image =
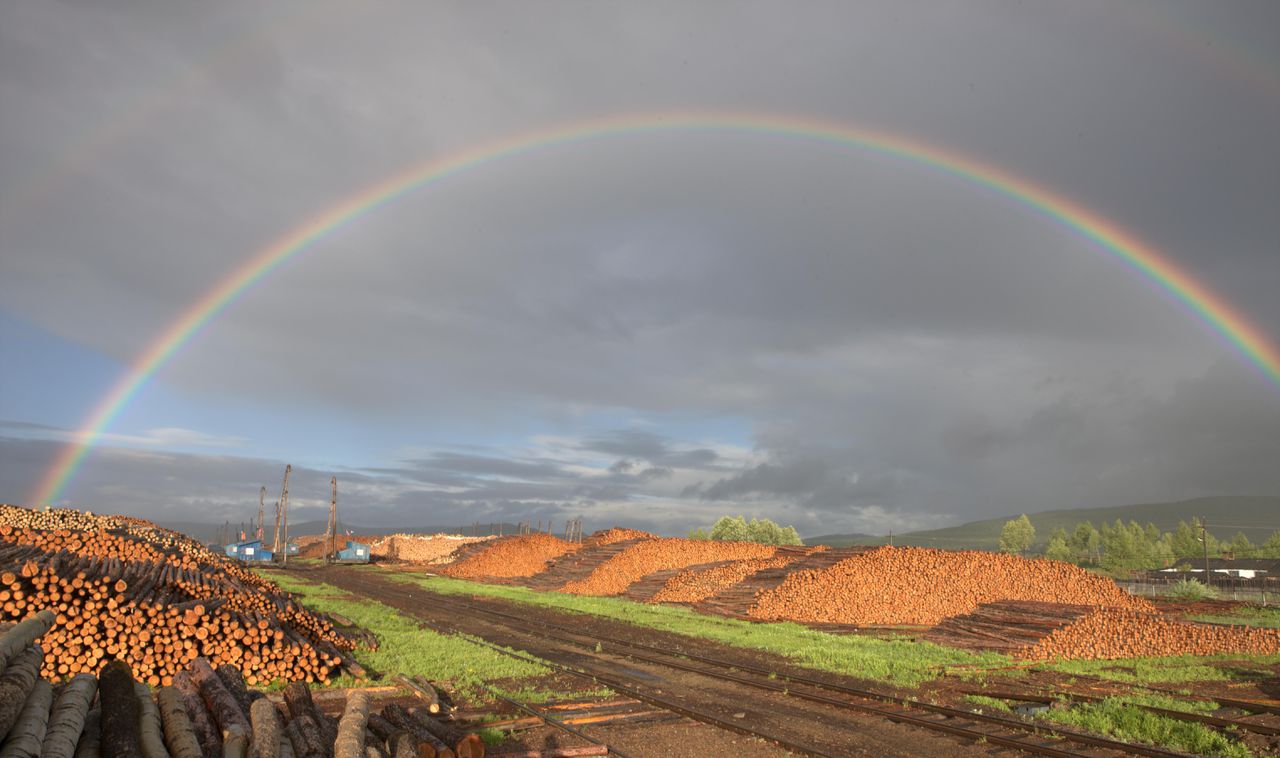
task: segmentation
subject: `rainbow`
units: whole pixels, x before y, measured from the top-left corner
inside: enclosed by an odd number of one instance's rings
[[[145,350],[94,409],[39,482],[30,502],[37,505],[56,501],[104,431],[150,378],[207,325],[254,285],[328,235],[409,194],[476,167],[554,147],[565,147],[602,139],[659,133],[722,132],[808,140],[841,148],[854,148],[925,166],[1002,196],[1080,235],[1113,256],[1139,276],[1151,280],[1179,300],[1280,387],[1280,351],[1259,330],[1221,298],[1152,247],[1093,210],[1008,171],[947,148],[892,133],[848,125],[794,117],[755,114],[675,113],[619,116],[555,127],[484,144],[423,163],[368,187],[298,225],[257,252],[191,306]]]

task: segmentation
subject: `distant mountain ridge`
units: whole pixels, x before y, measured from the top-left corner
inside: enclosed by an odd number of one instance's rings
[[[1153,523],[1162,531],[1173,531],[1179,522],[1204,517],[1212,534],[1223,540],[1229,540],[1238,532],[1242,532],[1257,545],[1280,528],[1280,496],[1219,496],[1164,503],[1154,503],[1107,507],[1053,510],[1027,514],[1035,528],[1037,544],[1043,544],[1058,527],[1071,531],[1080,521],[1091,521],[1095,527],[1120,519],[1127,523],[1135,520],[1142,525]],[[1006,522],[1020,514],[1014,513],[998,518],[975,521],[948,528],[911,532],[893,536],[893,544],[956,549],[997,549],[1000,530]],[[835,547],[888,544],[888,537],[859,534],[828,534],[805,538],[806,545],[827,545]]]

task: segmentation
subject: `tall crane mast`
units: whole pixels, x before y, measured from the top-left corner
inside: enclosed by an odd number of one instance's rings
[[[326,532],[327,542],[325,560],[331,560],[336,559],[337,550],[336,546],[337,540],[337,513],[336,509],[337,491],[337,482],[336,476],[331,478],[332,495],[328,521]]]
[[[283,480],[281,496],[277,504],[276,523],[276,528],[273,551],[283,556],[283,560],[287,565],[288,519],[288,482],[291,471],[291,463],[286,466]]]
[[[260,541],[264,539],[265,528],[264,523],[264,516],[266,488],[263,485],[260,490],[260,502],[256,527],[256,539]]]

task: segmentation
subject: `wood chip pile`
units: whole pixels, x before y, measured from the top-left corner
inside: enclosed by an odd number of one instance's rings
[[[309,612],[273,583],[175,533],[136,523],[103,531],[82,530],[117,523],[74,511],[31,511],[5,506],[0,516],[0,622],[21,619],[43,608],[54,612],[54,627],[45,634],[41,673],[53,680],[96,671],[103,661],[120,657],[140,680],[152,685],[168,684],[181,668],[200,656],[235,667],[252,684],[285,678],[327,682],[343,666],[355,667],[345,652],[355,648],[355,640],[337,631],[326,617]]]
[[[469,537],[457,535],[425,535],[397,534],[377,539],[371,543],[370,548],[372,555],[377,558],[415,563],[445,563],[452,559],[453,554],[460,546],[494,539],[490,537]]]
[[[882,547],[846,559],[822,570],[793,572],[777,588],[759,594],[748,615],[761,620],[787,620],[864,625],[933,625],[947,617],[971,612],[984,602],[1019,600],[1105,606],[1151,610],[1150,604],[1125,592],[1110,580],[1063,562],[976,551],[953,551],[908,547]]]
[[[653,603],[695,603],[709,597],[742,581],[747,577],[762,569],[783,567],[795,560],[797,556],[787,556],[770,558],[741,560],[704,570],[690,569],[681,572],[667,581],[663,588],[653,595],[648,602]]]
[[[95,673],[80,673],[56,690],[37,673],[44,654],[37,640],[55,624],[54,613],[46,611],[0,633],[0,753],[17,758],[343,758],[432,758],[450,755],[482,758],[486,747],[477,735],[431,717],[429,705],[409,710],[397,704],[386,705],[381,714],[371,711],[368,692],[349,691],[341,718],[330,717],[317,708],[306,685],[296,681],[285,688],[281,702],[274,702],[261,692],[249,688],[234,666],[213,667],[207,659],[197,658],[174,676],[174,682],[154,691],[135,679],[129,665],[119,660],[108,661]]]
[[[489,544],[443,568],[440,573],[457,578],[510,577],[530,577],[544,570],[548,561],[581,548],[581,544],[568,542],[557,537],[541,533],[492,539]]]
[[[772,558],[776,552],[776,547],[746,542],[728,542],[674,538],[657,538],[637,543],[600,565],[585,578],[567,583],[560,591],[576,594],[603,596],[623,594],[630,585],[650,573],[714,562]]]
[[[1036,643],[1013,653],[1017,657],[1032,660],[1080,659],[1116,659],[1151,656],[1238,654],[1280,654],[1280,629],[1206,624],[1169,619],[1158,613],[1114,607],[1095,607],[1065,626],[1051,632]]]

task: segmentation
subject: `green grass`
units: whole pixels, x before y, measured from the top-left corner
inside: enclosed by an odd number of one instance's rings
[[[996,698],[980,695],[966,695],[964,699],[982,707],[979,712],[983,712],[988,709],[1007,713],[1012,713],[1012,708],[1007,701]]]
[[[1194,601],[1217,597],[1217,592],[1213,588],[1194,579],[1184,577],[1168,586],[1164,592],[1164,596],[1178,600],[1187,601]]]
[[[617,598],[601,598],[535,591],[519,587],[488,585],[470,581],[386,571],[387,578],[414,584],[441,594],[478,595],[613,619],[644,627],[711,640],[738,647],[759,650],[783,656],[804,667],[906,686],[914,686],[940,676],[947,667],[959,665],[1003,666],[1010,660],[996,653],[977,653],[898,638],[885,639],[821,632],[792,622],[758,623],[698,613],[685,608],[645,604]]]
[[[1077,704],[1067,708],[1056,708],[1043,713],[1040,718],[1055,723],[1077,727],[1090,732],[1102,734],[1126,741],[1147,743],[1203,755],[1224,756],[1231,758],[1249,758],[1251,752],[1243,744],[1201,724],[1183,721],[1151,713],[1136,707],[1121,698],[1109,698],[1096,703]],[[1160,698],[1164,703],[1159,707],[1169,707],[1168,698]],[[1172,701],[1184,706],[1190,705],[1182,701]]]
[[[1224,624],[1242,625],[1266,628],[1280,628],[1280,607],[1264,607],[1252,606],[1235,610],[1228,614],[1218,615],[1209,614],[1192,616],[1188,617],[1193,620]]]
[[[409,676],[420,675],[432,681],[448,682],[453,691],[471,699],[486,700],[479,683],[487,685],[506,696],[522,702],[539,702],[562,697],[588,697],[608,694],[608,690],[592,690],[570,693],[540,689],[538,680],[552,673],[547,667],[509,657],[462,635],[440,633],[422,626],[412,619],[383,604],[362,598],[358,599],[333,586],[308,581],[284,572],[264,571],[284,589],[297,595],[307,607],[323,612],[335,612],[347,617],[358,626],[374,632],[380,642],[378,651],[357,650],[353,657],[372,671],[384,674],[399,673]],[[351,684],[345,678],[339,684]]]
[[[1120,660],[1085,660],[1063,661],[1046,664],[1038,668],[1068,674],[1093,676],[1114,681],[1141,684],[1160,684],[1182,682],[1227,681],[1247,680],[1267,675],[1268,670],[1251,666],[1280,663],[1280,655],[1222,655],[1201,657],[1185,655],[1179,656],[1137,658]],[[1241,661],[1246,661],[1251,665],[1241,666]]]

